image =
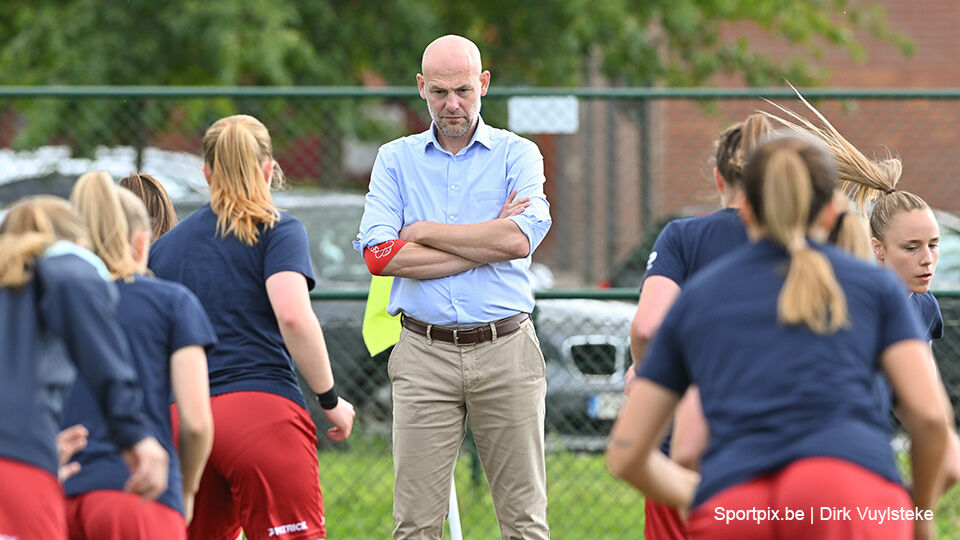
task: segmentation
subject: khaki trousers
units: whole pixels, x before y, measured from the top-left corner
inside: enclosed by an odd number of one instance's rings
[[[393,450],[395,469],[394,517],[396,525],[394,539],[440,539],[447,512],[451,477],[468,418],[488,481],[501,533],[503,539],[549,539],[544,454],[545,364],[532,323],[528,318],[516,332],[492,341],[463,346],[428,339],[404,328],[388,362],[388,372],[392,382],[393,408]],[[464,530],[464,537],[472,538],[470,530]]]

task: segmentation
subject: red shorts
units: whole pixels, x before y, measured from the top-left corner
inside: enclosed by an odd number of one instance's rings
[[[177,540],[186,540],[186,531],[184,517],[174,509],[154,501],[147,500],[136,494],[113,490],[97,490],[67,499],[67,522],[70,540],[147,540],[158,538]]]
[[[832,458],[816,457],[797,461],[775,474],[750,481],[724,490],[696,508],[691,514],[688,527],[691,539],[766,538],[836,540],[892,540],[913,538],[913,520],[878,519],[874,512],[888,510],[913,510],[912,501],[903,487],[873,472],[844,460]]]
[[[17,461],[0,458],[0,534],[0,538],[11,537],[20,540],[65,540],[67,536],[63,493],[57,478],[46,470]]]
[[[194,516],[188,530],[190,540],[235,540],[242,529],[248,540],[275,537],[290,540],[325,538],[324,512],[318,473],[316,428],[306,410],[287,398],[265,392],[234,392],[211,397],[211,402],[215,431],[213,447],[195,499]],[[175,405],[172,410],[174,441],[178,440],[178,416]]]
[[[645,515],[644,540],[685,540],[689,537],[687,533],[687,525],[681,518],[677,510],[670,506],[652,500],[645,499]]]

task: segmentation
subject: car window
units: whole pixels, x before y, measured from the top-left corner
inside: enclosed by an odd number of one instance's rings
[[[350,288],[365,288],[369,285],[370,275],[362,258],[353,248],[352,242],[357,233],[363,209],[360,205],[319,204],[295,208],[287,210],[302,222],[307,230],[311,245],[310,250],[315,273],[319,282],[330,282]]]
[[[940,248],[940,255],[931,288],[936,291],[951,290],[960,290],[960,231],[946,224],[941,219],[940,230],[941,235]]]

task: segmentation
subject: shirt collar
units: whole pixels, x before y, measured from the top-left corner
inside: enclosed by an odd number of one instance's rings
[[[482,116],[478,116],[477,126],[472,138],[465,148],[471,148],[475,143],[479,143],[488,149],[492,149],[491,136],[491,128],[484,123]],[[424,152],[431,144],[438,150],[444,151],[436,136],[436,124],[432,122],[428,131],[429,137],[425,139],[424,146]]]
[[[100,258],[90,251],[74,243],[63,240],[59,240],[47,248],[43,254],[43,258],[53,257],[70,254],[77,256],[93,266],[99,275],[106,281],[111,281],[110,272]]]

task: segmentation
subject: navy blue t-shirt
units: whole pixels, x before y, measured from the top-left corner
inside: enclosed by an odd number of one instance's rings
[[[889,443],[891,434],[886,415],[876,403],[874,392],[880,354],[891,345],[907,339],[924,339],[917,316],[908,306],[901,282],[888,271],[856,259],[830,246],[814,246],[828,257],[846,297],[850,327],[828,336],[818,336],[804,326],[779,324],[777,320],[777,304],[789,258],[784,250],[767,240],[743,246],[694,277],[684,289],[663,322],[638,375],[680,394],[691,384],[698,385],[711,437],[701,463],[702,478],[694,502],[695,507],[724,489],[779,470],[796,460],[816,456],[836,457],[860,465],[894,482],[900,479]]]
[[[94,267],[81,256],[64,254],[38,260],[34,266],[34,278],[19,291],[0,287],[0,397],[0,457],[36,466],[56,475],[58,465],[55,438],[60,428],[64,400],[75,380],[83,380],[91,388],[104,417],[108,419],[109,438],[120,447],[128,448],[149,435],[142,409],[143,394],[138,386],[135,372],[129,362],[129,352],[124,335],[116,322],[113,306],[117,294],[114,285],[102,278]]]
[[[673,220],[662,230],[655,243],[648,260],[644,279],[654,275],[664,276],[672,280],[680,287],[699,270],[748,241],[747,234],[736,209],[728,208],[706,215]],[[661,451],[668,456],[672,432],[672,426],[661,445]]]
[[[925,332],[925,339],[929,342],[943,337],[943,320],[938,301],[931,291],[922,294],[908,293],[909,303],[918,316],[922,328]],[[890,383],[884,374],[880,374],[877,381],[877,390],[881,406],[884,410],[892,412],[895,402]]]
[[[240,391],[258,391],[283,396],[307,408],[296,378],[293,362],[285,346],[265,288],[266,279],[278,272],[291,271],[304,275],[309,289],[314,287],[314,279],[306,230],[298,220],[286,214],[271,228],[261,226],[259,240],[254,246],[248,246],[232,235],[221,237],[216,230],[217,217],[207,203],[155,242],[151,249],[149,266],[157,277],[183,283],[198,297],[213,325],[219,342],[208,352],[211,396]]]
[[[171,380],[170,359],[175,352],[185,347],[197,345],[207,348],[216,341],[212,326],[195,296],[182,285],[145,276],[137,276],[130,282],[120,280],[116,282],[120,295],[117,311],[117,318],[127,338],[144,394],[145,411],[151,432],[170,455],[168,488],[157,501],[183,513],[181,472],[176,449],[173,443],[170,413]],[[81,423],[89,429],[88,446],[73,458],[83,467],[79,473],[64,483],[64,490],[69,497],[97,490],[121,490],[130,475],[116,447],[107,436],[105,423],[88,386],[78,379],[68,398],[62,423],[64,427]]]
[[[682,287],[687,280],[703,267],[713,262],[735,248],[747,243],[747,234],[736,209],[727,208],[708,215],[674,220],[667,224],[658,237],[648,260],[644,278],[656,275],[667,277]]]
[[[922,326],[927,332],[927,341],[943,338],[943,320],[938,301],[932,292],[928,291],[922,294],[909,294],[910,304],[915,308],[920,318]]]

